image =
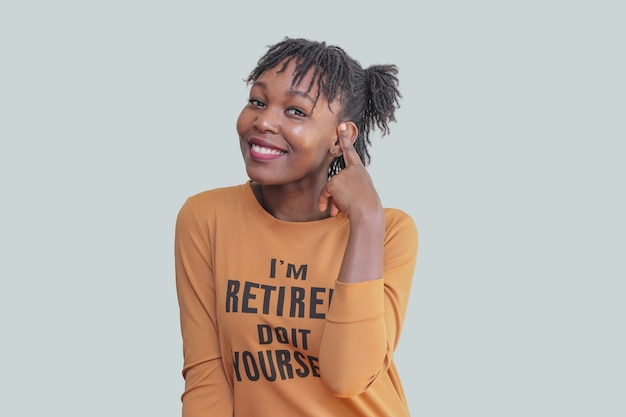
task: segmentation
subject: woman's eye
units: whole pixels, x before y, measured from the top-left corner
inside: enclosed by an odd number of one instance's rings
[[[297,108],[291,108],[287,110],[287,114],[288,113],[296,116],[303,117],[307,115],[301,110]]]
[[[256,107],[264,107],[264,103],[257,99],[256,99],[253,98],[248,100],[248,103]]]

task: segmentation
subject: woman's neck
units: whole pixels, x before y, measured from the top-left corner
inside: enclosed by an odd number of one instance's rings
[[[319,220],[324,219],[329,217],[329,210],[319,211],[318,206],[318,200],[321,189],[318,192],[311,188],[303,189],[288,189],[282,186],[263,186],[252,181],[252,189],[258,201],[264,209],[274,217],[279,220],[295,222],[302,222]]]

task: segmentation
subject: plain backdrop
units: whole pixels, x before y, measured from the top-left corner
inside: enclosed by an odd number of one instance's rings
[[[173,270],[173,234],[176,212],[188,196],[207,189],[246,181],[235,130],[235,120],[248,95],[243,80],[269,45],[287,36],[311,38],[342,46],[363,65],[394,63],[400,68],[401,108],[390,136],[374,138],[370,170],[385,205],[411,213],[420,231],[420,250],[406,323],[396,358],[414,417],[626,416],[625,198],[626,82],[624,5],[622,1],[325,1],[303,2],[95,1],[3,1],[0,10],[0,416],[179,416],[182,356]]]

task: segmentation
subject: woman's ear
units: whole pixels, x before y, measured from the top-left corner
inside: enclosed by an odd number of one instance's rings
[[[347,134],[350,138],[351,142],[354,144],[358,136],[358,128],[354,122],[349,121],[339,122],[336,128],[336,139],[331,147],[330,152],[331,156],[336,158],[342,155],[343,151],[341,147],[339,139],[341,135]],[[346,127],[346,131],[341,131],[340,127],[343,123]]]

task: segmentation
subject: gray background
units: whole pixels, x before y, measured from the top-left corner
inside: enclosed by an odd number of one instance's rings
[[[402,208],[413,216],[420,230],[421,244],[410,306],[397,358],[413,416],[626,416],[625,259],[624,145],[626,104],[625,11],[621,1],[437,1],[195,2],[111,1],[4,1],[0,7],[0,211],[0,416],[179,416],[181,350],[173,272],[172,240],[175,215],[186,197],[204,189],[239,183],[246,179],[233,124],[248,93],[242,80],[268,45],[286,36],[305,37],[341,45],[364,65],[394,62],[399,66],[403,101],[390,137],[375,139],[371,172],[385,205]]]

